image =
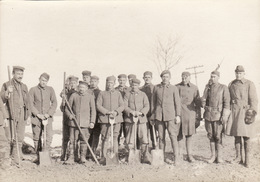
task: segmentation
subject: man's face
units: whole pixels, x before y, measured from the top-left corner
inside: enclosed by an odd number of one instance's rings
[[[170,74],[166,73],[168,74],[166,74],[162,75],[161,79],[162,77],[162,82],[165,84],[169,83],[169,82],[171,78]]]
[[[118,82],[120,86],[124,87],[126,84],[127,79],[123,77],[122,77],[118,79]]]
[[[13,78],[18,82],[21,82],[23,77],[23,73],[25,73],[21,70],[14,70],[13,74]]]
[[[244,78],[245,74],[245,72],[235,72],[236,78],[238,80],[240,80]]]
[[[107,80],[106,85],[107,90],[112,90],[114,88],[115,82],[116,81],[108,81]]]
[[[129,78],[128,80],[130,87],[132,83],[132,79],[134,78]]]
[[[218,83],[219,78],[220,77],[214,74],[211,74],[211,78],[210,79],[211,83],[214,83],[212,84],[217,83]]]
[[[81,84],[78,86],[79,92],[80,93],[82,94],[86,92],[88,88],[87,87],[86,85],[82,84]]]
[[[69,82],[70,89],[74,89],[74,91],[77,87],[77,82],[75,81],[70,81],[70,84]]]
[[[143,78],[145,83],[148,84],[150,84],[152,79],[152,76],[150,75],[145,75]]]
[[[137,91],[139,90],[139,84],[137,83],[132,83],[131,85],[132,91],[136,92]]]
[[[99,81],[95,79],[91,79],[90,84],[91,88],[97,88],[99,83]]]
[[[189,77],[191,76],[183,75],[182,77],[182,81],[185,85],[189,83],[191,78]]]
[[[42,76],[42,77],[39,78],[39,83],[42,88],[46,87],[46,86],[48,82],[48,80]]]
[[[89,85],[91,77],[92,76],[87,75],[83,75],[83,81],[87,82]]]

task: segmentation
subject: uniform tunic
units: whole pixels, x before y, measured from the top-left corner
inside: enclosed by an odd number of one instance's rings
[[[257,112],[258,99],[257,96],[256,89],[254,83],[246,79],[241,79],[243,80],[235,80],[230,83],[229,88],[231,99],[231,116],[227,124],[226,134],[233,136],[238,136],[253,137],[255,134],[256,123],[255,122],[251,124],[245,124],[245,112],[249,109],[255,110]]]
[[[152,118],[159,121],[169,121],[174,120],[176,116],[181,116],[181,101],[179,96],[179,92],[176,86],[169,84],[165,85],[161,84],[159,84],[155,86],[153,95],[152,99],[151,110],[152,114]]]
[[[189,83],[186,85],[181,82],[182,83],[180,83],[176,85],[179,91],[179,93],[181,100],[181,104],[182,108],[181,113],[181,129],[180,134],[185,135],[193,135],[195,132],[195,124],[196,118],[200,118],[201,113],[200,104],[200,98],[199,91],[196,85]]]
[[[151,106],[152,96],[154,89],[154,85],[150,83],[151,84],[146,84],[139,89],[144,92],[147,96],[149,101],[149,104],[150,108],[148,113],[147,114],[148,119],[151,115]]]

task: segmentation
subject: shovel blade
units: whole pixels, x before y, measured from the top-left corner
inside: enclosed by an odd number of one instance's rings
[[[132,165],[135,164],[140,164],[141,162],[141,155],[140,150],[136,150],[132,149],[129,151],[128,162],[128,164]]]
[[[164,165],[164,154],[163,150],[156,149],[151,151],[152,156],[152,160],[151,165],[155,166],[159,166]]]
[[[119,163],[118,155],[114,153],[109,153],[108,155],[107,153],[106,160],[106,165],[118,165]]]
[[[51,161],[49,152],[47,151],[42,151],[44,152],[39,152],[39,160],[40,158],[39,162],[40,166],[47,166],[51,165]]]

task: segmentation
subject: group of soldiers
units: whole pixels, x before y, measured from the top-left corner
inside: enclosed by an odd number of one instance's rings
[[[235,79],[228,86],[219,83],[220,73],[217,69],[212,72],[201,98],[197,86],[190,82],[191,76],[189,72],[183,72],[181,76],[182,81],[176,85],[170,84],[171,74],[170,70],[164,70],[160,75],[162,82],[156,85],[152,84],[153,73],[149,71],[144,72],[143,77],[145,84],[140,86],[141,81],[133,74],[120,74],[117,78],[119,84],[116,88],[116,77],[110,75],[106,79],[106,88],[103,92],[98,88],[99,77],[91,75],[91,71],[82,71],[82,82],[76,76],[69,76],[64,88],[61,93],[62,101],[60,108],[63,113],[63,135],[61,160],[70,163],[79,162],[84,164],[89,156],[88,143],[95,154],[101,138],[101,154],[100,163],[104,164],[106,160],[111,129],[113,126],[113,152],[117,155],[122,134],[125,140],[123,144],[128,151],[133,149],[136,144],[141,151],[141,162],[150,162],[147,156],[149,141],[151,141],[152,148],[156,148],[154,138],[159,141],[159,148],[165,152],[166,142],[166,129],[169,135],[173,152],[173,163],[178,166],[182,160],[184,137],[186,142],[187,161],[194,162],[192,145],[192,136],[196,133],[196,129],[200,124],[201,120],[205,119],[205,128],[210,142],[211,156],[207,163],[222,163],[222,137],[223,133],[235,138],[236,157],[232,162],[244,164],[246,168],[250,166],[250,155],[251,149],[250,138],[255,136],[255,119],[258,102],[256,90],[253,82],[244,78],[245,72],[244,67],[240,65],[235,68]],[[2,85],[0,104],[0,148],[2,164],[10,165],[11,160],[14,164],[19,162],[18,156],[22,156],[22,144],[24,137],[26,123],[31,123],[32,127],[35,152],[38,161],[38,155],[42,148],[41,138],[43,126],[46,126],[47,134],[46,146],[49,151],[52,139],[52,128],[53,116],[57,107],[57,102],[54,89],[46,85],[51,77],[46,73],[41,74],[39,78],[39,84],[28,91],[27,87],[22,81],[24,68],[19,66],[13,66],[13,78]],[[136,134],[133,129],[136,116],[138,118]],[[108,118],[115,118],[115,123],[111,126]],[[156,130],[156,137],[152,131],[153,125]],[[241,158],[243,148],[245,153],[245,158]],[[201,108],[205,110],[202,118],[201,114]],[[137,137],[137,143],[135,143],[134,137]],[[128,80],[130,87],[126,86]]]

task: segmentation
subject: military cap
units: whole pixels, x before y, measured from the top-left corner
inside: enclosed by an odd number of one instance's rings
[[[136,75],[132,74],[129,74],[128,77],[128,79],[131,79],[136,78]]]
[[[49,80],[50,76],[50,75],[44,72],[44,74],[43,72],[40,76],[40,78],[43,77],[48,80]]]
[[[78,81],[78,77],[72,76],[70,76],[69,79],[69,81],[76,81],[77,82]]]
[[[15,70],[19,70],[24,71],[26,69],[24,67],[18,66],[13,66],[13,72]]]
[[[125,74],[122,74],[118,75],[118,78],[127,78],[127,75]]]
[[[91,71],[84,70],[83,72],[82,70],[82,75],[86,75],[91,76]]]
[[[143,75],[145,78],[146,75],[150,75],[152,78],[152,72],[148,71],[145,71]]]
[[[108,76],[106,79],[106,81],[115,81],[116,80],[115,76]]]
[[[216,70],[215,70],[211,72],[211,74],[216,75],[219,77],[220,76],[220,72]]]
[[[245,72],[244,67],[242,65],[238,65],[235,70],[235,72]]]
[[[79,81],[79,85],[84,85],[88,87],[88,83],[84,81]]]
[[[95,76],[91,76],[91,80],[99,80],[99,77],[94,75]]]
[[[182,76],[190,76],[190,72],[184,71],[186,72],[182,72]]]
[[[132,83],[140,84],[141,83],[139,79],[135,78],[133,78],[132,81]]]
[[[163,73],[160,74],[160,78],[161,77],[166,74],[169,74],[171,77],[171,72],[169,70],[165,70],[161,72]]]

